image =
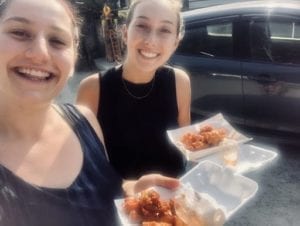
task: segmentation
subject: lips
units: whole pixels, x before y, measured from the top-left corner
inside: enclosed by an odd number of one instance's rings
[[[47,81],[52,78],[53,78],[53,74],[50,72],[44,70],[28,68],[24,67],[16,67],[14,71],[19,75],[24,78],[29,79],[33,81]]]

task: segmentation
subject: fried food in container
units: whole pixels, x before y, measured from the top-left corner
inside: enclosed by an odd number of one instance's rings
[[[213,127],[209,125],[205,125],[198,130],[200,131],[194,132],[190,132],[186,133],[182,136],[181,141],[186,149],[187,149],[191,151],[195,151],[218,145],[223,141],[226,136],[226,132],[225,129],[221,128],[213,128]]]
[[[223,224],[225,219],[224,214],[212,200],[202,197],[190,187],[184,187],[179,190],[173,198],[164,201],[160,196],[159,193],[154,190],[147,190],[142,192],[139,196],[134,198],[130,197],[125,199],[123,205],[124,210],[130,219],[131,222],[142,226],[219,226]]]

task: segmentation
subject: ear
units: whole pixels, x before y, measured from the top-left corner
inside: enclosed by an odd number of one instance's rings
[[[125,23],[122,27],[122,38],[124,43],[126,44],[128,39],[128,29],[126,24]]]
[[[75,70],[73,67],[69,73],[68,78],[68,79],[72,78],[74,74]]]

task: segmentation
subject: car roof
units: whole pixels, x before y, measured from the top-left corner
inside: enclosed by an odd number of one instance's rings
[[[225,16],[246,14],[265,13],[272,14],[272,13],[280,11],[280,12],[298,16],[300,15],[300,4],[299,0],[262,0],[258,1],[250,1],[230,3],[218,5],[214,5],[202,8],[186,11],[182,13],[183,17],[185,21],[189,21],[195,19],[199,20],[200,19],[206,19]]]

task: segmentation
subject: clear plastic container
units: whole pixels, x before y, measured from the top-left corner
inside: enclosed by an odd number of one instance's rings
[[[224,211],[226,219],[230,218],[235,212],[251,198],[255,195],[258,189],[258,184],[254,181],[244,176],[234,173],[234,171],[228,168],[225,168],[215,163],[206,160],[199,163],[182,177],[180,180],[185,184],[190,184],[193,188],[196,191],[202,195],[204,194],[207,196],[212,197],[223,211]]]

